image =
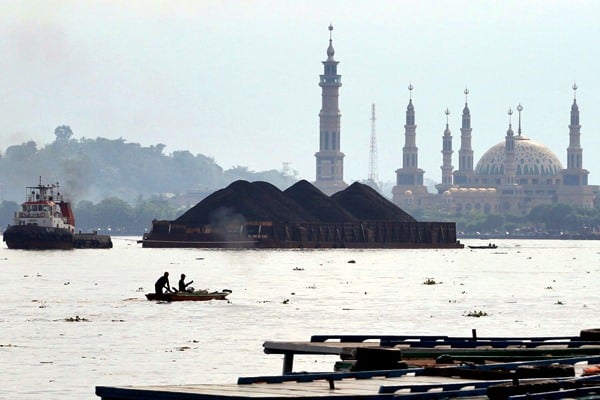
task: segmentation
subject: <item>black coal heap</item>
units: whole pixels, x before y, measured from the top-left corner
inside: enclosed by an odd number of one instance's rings
[[[336,223],[353,222],[358,222],[358,219],[341,206],[334,200],[326,195],[306,180],[300,180],[282,193],[304,207],[308,211],[312,214],[316,222]]]
[[[176,223],[198,226],[217,223],[221,220],[235,218],[245,221],[306,222],[335,223],[383,220],[387,221],[416,222],[414,218],[386,199],[369,186],[357,182],[330,197],[327,196],[306,180],[302,180],[282,192],[274,186],[266,182],[251,182],[239,180],[210,195],[176,219]]]
[[[330,197],[353,215],[360,220],[380,220],[406,222],[416,222],[416,220],[410,215],[382,196],[370,186],[356,182],[344,190],[334,194]]]
[[[287,221],[300,221],[312,218],[309,214],[296,203],[287,197],[276,187],[266,182],[250,182],[242,180],[238,180],[210,195],[179,217],[175,222],[190,225],[203,225],[216,223],[221,219],[230,219],[235,216],[247,221],[264,221],[268,220]]]

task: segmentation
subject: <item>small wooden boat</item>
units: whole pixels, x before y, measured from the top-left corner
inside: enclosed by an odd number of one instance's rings
[[[495,244],[489,244],[487,245],[481,245],[477,246],[473,245],[469,245],[468,248],[473,249],[496,249],[497,247],[497,245]]]
[[[145,295],[148,300],[163,301],[171,302],[176,301],[197,301],[220,300],[225,300],[228,295],[232,293],[232,291],[227,289],[223,289],[222,291],[216,291],[210,292],[206,290],[202,290],[191,292],[175,292],[160,294],[152,293],[148,293]]]

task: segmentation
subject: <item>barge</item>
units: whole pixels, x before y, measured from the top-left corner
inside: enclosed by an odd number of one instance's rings
[[[212,194],[175,220],[153,220],[151,231],[138,241],[143,247],[248,248],[290,249],[359,248],[464,248],[456,236],[455,222],[419,222],[368,186],[357,182],[340,192],[328,197],[307,181],[301,181],[283,191],[265,182],[236,181],[227,187]]]

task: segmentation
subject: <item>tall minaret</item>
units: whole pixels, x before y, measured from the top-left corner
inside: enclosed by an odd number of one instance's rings
[[[569,138],[570,136],[569,146],[567,149],[567,169],[563,173],[563,184],[571,186],[578,186],[587,185],[588,170],[583,169],[582,156],[583,150],[580,145],[581,127],[579,123],[579,110],[576,101],[576,96],[577,84],[573,85],[574,96],[573,103],[571,107],[569,131]]]
[[[406,112],[405,137],[405,144],[403,148],[403,167],[396,170],[396,186],[392,189],[394,201],[399,205],[401,202],[400,198],[406,190],[410,190],[412,194],[418,194],[427,193],[427,189],[423,184],[424,171],[418,167],[418,149],[416,146],[416,136],[415,113],[414,107],[412,101],[412,91],[414,88],[411,83],[408,87],[410,95]]]
[[[442,164],[441,168],[442,174],[442,183],[435,186],[438,191],[438,193],[442,193],[451,187],[453,182],[452,175],[453,168],[452,163],[452,156],[453,152],[452,147],[452,139],[451,132],[449,126],[448,117],[450,113],[449,109],[445,109],[446,121],[446,127],[442,139]]]
[[[414,88],[411,83],[408,88],[409,90],[409,102],[406,113],[405,136],[405,144],[403,148],[403,169],[412,170],[418,169],[418,149],[416,146],[416,135],[415,112],[412,102],[412,91]],[[416,176],[411,176],[409,180],[405,183],[415,184],[417,183]]]
[[[464,90],[465,98],[465,105],[462,116],[461,137],[461,146],[459,150],[459,167],[457,171],[454,171],[454,183],[457,185],[464,185],[470,183],[474,174],[473,169],[473,151],[471,145],[471,134],[472,130],[471,125],[471,117],[467,99],[469,92],[467,88]]]
[[[513,112],[509,107],[508,113],[509,117],[509,127],[505,139],[505,149],[504,172],[504,179],[503,183],[506,185],[511,185],[515,183],[516,170],[515,157],[515,140],[514,133],[512,129],[512,122],[511,120]],[[519,113],[519,133],[520,131],[520,114],[523,108],[520,103],[517,108],[517,110]]]
[[[337,72],[337,66],[338,62],[334,60],[334,49],[332,45],[332,34],[333,26],[329,25],[330,34],[329,45],[327,51],[327,60],[323,61],[324,69],[324,74],[320,75],[319,85],[322,89],[322,107],[319,114],[320,124],[320,134],[319,151],[315,153],[316,161],[316,177],[315,186],[328,195],[332,194],[347,187],[347,185],[343,180],[343,161],[344,155],[340,150],[340,126],[341,114],[338,106],[339,90],[341,84],[341,77]]]

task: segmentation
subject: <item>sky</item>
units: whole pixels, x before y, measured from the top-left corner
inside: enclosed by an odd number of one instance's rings
[[[1,0],[0,11],[0,150],[34,139],[40,147],[53,141],[55,127],[69,124],[76,138],[119,138],[146,146],[166,144],[165,153],[182,150],[211,157],[222,167],[245,166],[254,171],[281,170],[285,162],[300,178],[314,181],[322,91],[318,84],[329,41],[328,25],[333,24],[333,44],[342,82],[339,100],[341,115],[341,150],[344,154],[344,179],[347,183],[368,178],[372,129],[371,105],[375,103],[376,171],[380,182],[395,182],[395,170],[402,166],[405,114],[411,84],[416,116],[419,164],[428,180],[441,181],[442,137],[446,122],[445,109],[450,109],[448,121],[453,138],[453,165],[458,168],[461,115],[465,100],[463,92],[468,87],[475,162],[492,146],[504,140],[508,125],[508,109],[522,104],[522,134],[549,147],[566,167],[566,150],[569,144],[569,120],[575,82],[580,113],[584,167],[590,171],[589,184],[600,184],[600,163],[594,153],[600,146],[600,1],[525,0],[481,1],[469,0],[371,1],[159,0],[101,1]]]

